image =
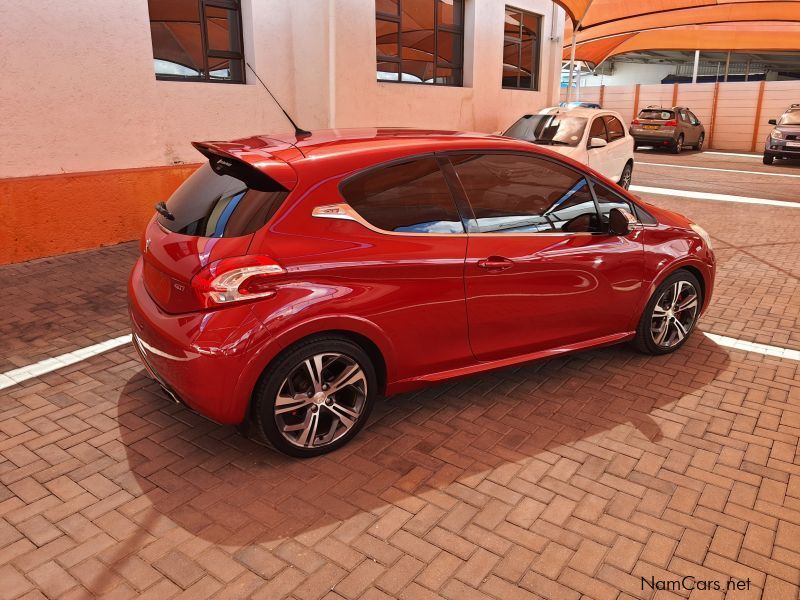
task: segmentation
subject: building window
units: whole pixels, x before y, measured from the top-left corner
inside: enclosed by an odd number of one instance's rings
[[[376,0],[376,32],[377,78],[382,81],[458,86],[463,84],[463,51],[464,9],[463,0]]]
[[[503,88],[534,90],[538,90],[539,55],[541,16],[506,6],[505,13],[502,84]]]
[[[157,79],[184,81],[199,81],[233,83],[245,83],[240,0],[148,0],[155,73]]]

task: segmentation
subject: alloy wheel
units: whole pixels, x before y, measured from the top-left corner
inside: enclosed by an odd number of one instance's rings
[[[654,343],[663,348],[668,348],[681,343],[691,330],[697,317],[699,294],[694,285],[688,281],[679,280],[665,290],[660,296],[653,309],[650,331]]]
[[[632,179],[632,167],[629,162],[625,167],[622,174],[619,184],[623,189],[629,189]]]
[[[701,134],[698,141],[696,149],[698,151],[702,151],[703,146],[704,142],[704,134]]]
[[[274,404],[274,417],[278,430],[286,441],[299,448],[319,448],[333,443],[353,428],[361,417],[367,398],[367,379],[363,369],[352,357],[339,353],[320,353],[307,358],[293,368],[280,386]]]

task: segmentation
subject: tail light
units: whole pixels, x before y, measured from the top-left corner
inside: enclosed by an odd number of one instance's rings
[[[673,119],[671,120],[667,120],[664,124],[664,126],[669,127],[673,127],[677,126],[677,121]]]
[[[632,122],[632,125],[640,125],[640,120],[638,118],[634,118]]]
[[[286,273],[285,269],[270,257],[257,255],[247,255],[218,260],[205,267],[191,279],[191,286],[202,308],[213,308],[237,302],[248,301],[269,297],[275,294],[276,276]]]

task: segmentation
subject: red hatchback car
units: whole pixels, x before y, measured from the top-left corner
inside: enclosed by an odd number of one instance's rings
[[[322,130],[304,138],[259,136],[232,142],[194,143],[207,160],[157,211],[146,230],[128,286],[134,343],[147,369],[170,396],[218,423],[239,424],[290,455],[310,456],[333,450],[351,439],[365,423],[375,398],[460,376],[586,348],[630,340],[642,351],[657,354],[673,351],[684,343],[711,298],[716,264],[707,233],[682,216],[642,202],[585,166],[526,142],[496,136],[405,129]]]

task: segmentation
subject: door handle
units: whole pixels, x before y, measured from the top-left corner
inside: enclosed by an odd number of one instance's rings
[[[477,266],[485,269],[498,271],[507,269],[513,266],[514,262],[507,258],[499,256],[492,256],[478,261]]]

